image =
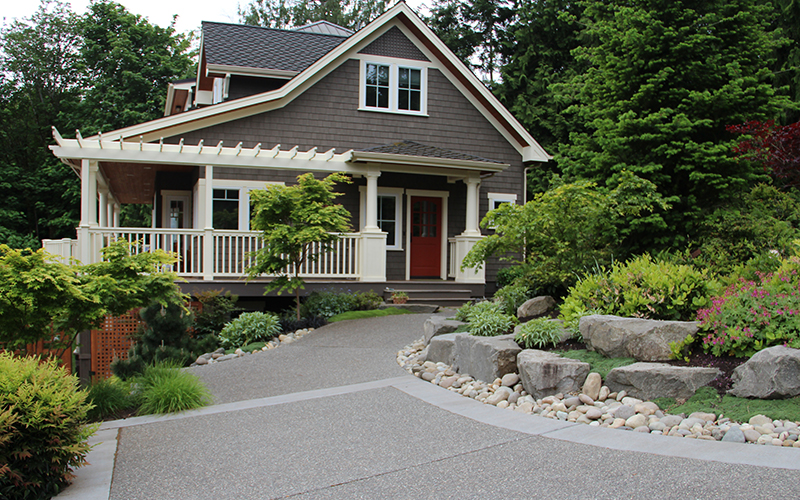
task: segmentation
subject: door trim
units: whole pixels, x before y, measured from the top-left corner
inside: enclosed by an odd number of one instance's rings
[[[194,223],[193,218],[193,200],[192,191],[163,190],[160,192],[162,201],[161,206],[161,228],[168,228],[169,214],[169,210],[168,209],[170,200],[180,200],[185,202],[186,206],[184,212],[184,225],[188,228],[192,228]]]
[[[406,281],[410,280],[410,258],[411,246],[410,242],[411,234],[411,198],[412,196],[441,198],[442,210],[441,214],[442,218],[440,269],[440,276],[442,280],[447,280],[447,261],[448,241],[447,237],[448,233],[448,203],[449,191],[443,191],[425,190],[405,189],[406,201],[406,214],[405,221],[406,237],[405,242],[406,254],[405,277]]]

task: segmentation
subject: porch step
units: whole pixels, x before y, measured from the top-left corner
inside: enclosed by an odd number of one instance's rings
[[[392,292],[405,292],[408,296],[408,303],[416,303],[435,304],[440,306],[459,307],[465,303],[470,302],[473,298],[473,290],[469,289],[453,287],[453,284],[443,284],[443,286],[421,288],[419,287],[409,288],[397,286],[393,287],[387,287],[384,291],[384,301],[391,302]]]

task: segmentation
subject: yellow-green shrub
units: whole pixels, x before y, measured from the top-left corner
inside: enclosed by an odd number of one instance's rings
[[[39,358],[20,358],[7,353],[0,353],[0,446],[0,498],[11,499],[36,498],[50,498],[67,486],[72,478],[71,468],[83,465],[90,447],[86,441],[96,428],[85,424],[87,411],[92,407],[85,402],[86,393],[78,388],[78,380],[57,365],[55,360],[40,363]]]

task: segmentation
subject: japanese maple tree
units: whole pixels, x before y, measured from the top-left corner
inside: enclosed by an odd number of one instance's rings
[[[787,188],[800,186],[800,122],[782,126],[774,124],[774,120],[762,121],[751,121],[738,125],[730,125],[725,128],[730,132],[742,134],[747,137],[734,147],[734,152],[741,158],[746,158],[762,165],[765,171]]]

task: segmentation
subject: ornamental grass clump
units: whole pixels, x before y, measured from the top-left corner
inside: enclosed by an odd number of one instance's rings
[[[509,333],[518,322],[516,317],[499,312],[490,310],[486,310],[475,313],[471,316],[468,325],[468,330],[471,335],[480,336],[497,336]]]
[[[548,346],[555,346],[561,342],[562,336],[564,329],[562,325],[559,321],[545,318],[538,318],[525,323],[518,329],[514,339],[523,349],[541,349]]]
[[[86,401],[86,392],[79,390],[77,377],[68,374],[55,360],[41,362],[37,357],[20,358],[4,351],[0,356],[0,498],[9,499],[49,498],[59,493],[73,478],[72,469],[85,464],[90,447],[86,441],[94,432],[97,427],[85,425],[88,411],[92,408]]]
[[[742,280],[728,287],[722,295],[713,298],[711,307],[698,310],[697,318],[700,323],[702,346],[705,352],[718,356],[729,355],[740,357],[750,357],[758,351],[771,346],[784,345],[794,348],[800,348],[800,279],[796,269],[789,269],[785,267],[777,273],[761,275],[757,281]]]
[[[137,389],[135,397],[140,402],[138,414],[162,414],[190,410],[204,406],[211,401],[211,395],[205,387],[196,376],[180,369],[173,363],[160,363],[153,366],[148,366],[141,377],[137,378],[134,384]]]

